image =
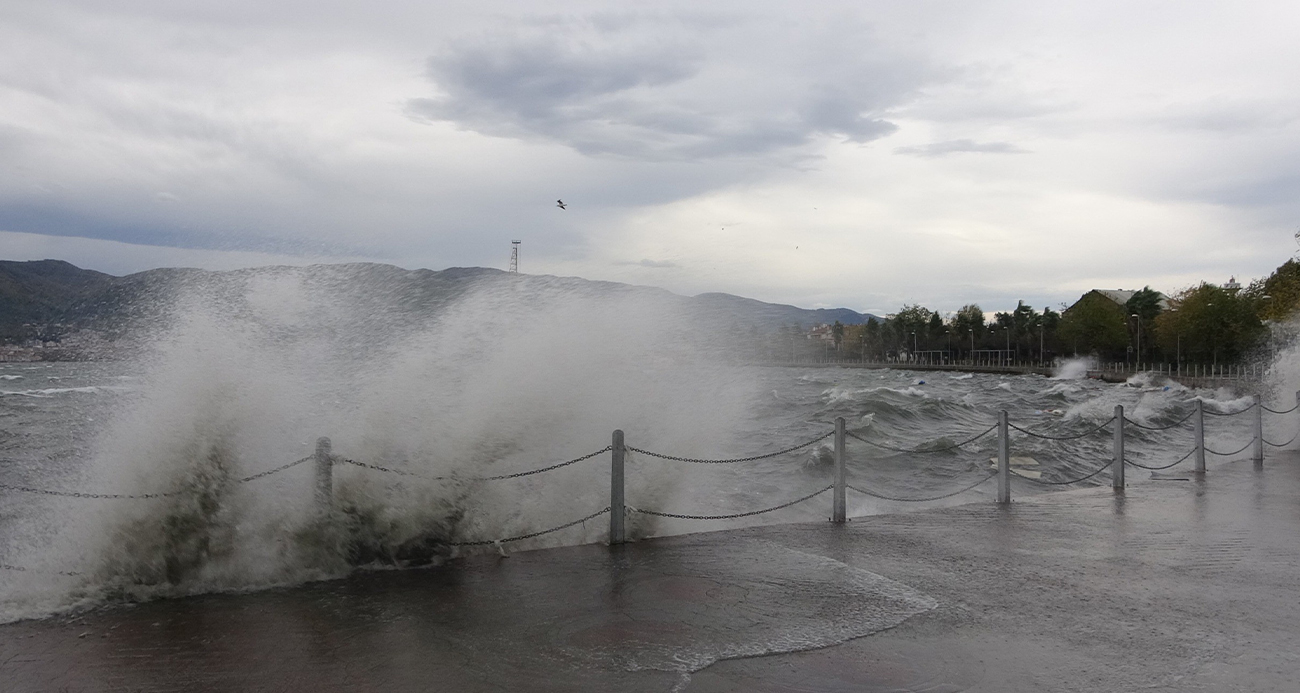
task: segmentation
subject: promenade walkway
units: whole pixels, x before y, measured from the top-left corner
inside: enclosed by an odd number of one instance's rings
[[[1300,454],[1285,452],[1270,457],[1261,471],[1245,460],[1212,466],[1205,480],[1135,480],[1122,495],[1103,487],[1016,499],[1008,508],[987,502],[927,511],[859,518],[843,526],[826,523],[774,526],[672,537],[614,547],[588,546],[463,559],[429,570],[361,574],[342,580],[242,595],[216,595],[101,609],[77,618],[0,625],[0,691],[23,691],[546,691],[947,692],[966,691],[1296,691],[1300,669]]]

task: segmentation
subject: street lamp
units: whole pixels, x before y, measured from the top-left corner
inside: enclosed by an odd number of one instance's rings
[[[913,343],[912,358],[914,362],[920,362],[917,353],[917,340],[916,331],[912,331],[911,335],[913,338]]]
[[[1045,321],[1042,315],[1039,319],[1040,327],[1040,356],[1039,360],[1042,367],[1045,363],[1044,344]]]
[[[1140,370],[1142,352],[1141,351],[1141,329],[1142,325],[1140,317],[1138,314],[1131,314],[1130,317],[1136,319],[1137,349],[1137,369]]]
[[[1009,336],[1010,332],[1009,330],[1009,326],[1004,326],[1004,330],[1006,337],[1005,362],[1004,360],[1005,365],[1010,365],[1010,347]]]

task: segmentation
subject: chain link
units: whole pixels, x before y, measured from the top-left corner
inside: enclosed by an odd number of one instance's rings
[[[107,494],[63,491],[5,484],[0,483],[0,489],[54,496],[84,499],[153,499],[180,496],[182,491],[163,492],[140,494]],[[311,460],[314,456],[309,456],[272,469],[243,478],[235,479],[236,483],[245,483],[275,474]]]
[[[1229,456],[1238,454],[1244,451],[1248,448],[1255,442],[1255,438],[1254,437],[1239,449],[1231,452],[1219,452],[1212,449],[1207,446],[1206,451],[1219,456]]]
[[[267,470],[250,476],[237,479],[237,483],[245,483],[269,476],[281,472],[310,460],[314,459],[314,454],[294,461],[273,469]]]
[[[495,476],[478,477],[450,476],[428,476],[413,472],[391,468],[344,458],[336,458],[337,462],[387,473],[437,481],[457,480],[462,481],[493,481],[517,478],[547,472],[590,459],[613,449],[611,445],[585,455],[541,468],[527,471]]]
[[[1167,430],[1179,426],[1184,423],[1195,414],[1195,409],[1181,419],[1167,426],[1158,427],[1146,426],[1126,416],[1125,421],[1140,429],[1151,431],[1158,431]]]
[[[585,522],[610,512],[611,508],[607,505],[605,508],[579,519],[548,529],[522,535],[495,540],[466,541],[458,542],[448,542],[447,545],[459,547],[470,546],[481,546],[501,544],[530,539],[562,530]]]
[[[775,457],[793,452],[812,445],[826,439],[834,434],[833,431],[816,438],[776,452],[742,458],[720,459],[714,459],[692,458],[662,454],[630,446],[626,446],[626,450],[665,460],[702,464],[729,464],[753,461]]]
[[[1037,484],[1044,485],[1067,485],[1081,482],[1094,477],[1114,464],[1113,459],[1097,470],[1083,477],[1077,479],[1064,481],[1045,481],[1040,479],[1036,479],[1016,472],[1014,468],[1010,469],[1011,474],[1018,477]]]
[[[996,476],[996,472],[982,478],[970,485],[949,493],[930,497],[916,498],[893,497],[861,488],[851,485],[847,485],[847,488],[862,494],[888,501],[909,502],[925,502],[946,499],[971,490],[985,483]]]
[[[851,432],[846,431],[846,435],[861,442],[880,448],[896,452],[915,454],[945,452],[959,448],[983,437],[996,430],[997,426],[996,424],[977,435],[955,444],[944,447],[936,448],[921,448],[907,449],[894,447],[868,440]]]
[[[69,577],[78,577],[84,574],[79,572],[69,571],[41,571],[33,570],[23,567],[0,563],[0,570],[47,575],[57,575]]]
[[[1261,405],[1264,410],[1270,413],[1279,415],[1286,414],[1293,412],[1300,408],[1300,404],[1298,404],[1293,406],[1289,409],[1283,410],[1274,410],[1266,406]]]
[[[1257,404],[1253,403],[1244,409],[1235,412],[1227,413],[1221,413],[1212,411],[1208,409],[1204,409],[1204,413],[1212,416],[1225,417],[1229,417],[1234,416],[1248,412],[1254,408]]]
[[[1014,424],[1008,423],[1009,427],[1032,437],[1049,440],[1058,441],[1067,441],[1080,439],[1095,434],[1117,420],[1112,416],[1109,420],[1094,428],[1081,434],[1069,436],[1053,436],[1034,432],[1020,427]]]
[[[759,510],[732,514],[714,515],[695,515],[663,512],[647,510],[627,506],[627,511],[648,515],[680,519],[707,520],[721,520],[742,518],[771,512],[789,507],[808,500],[834,488],[833,484],[807,495],[779,505]]]
[[[1147,470],[1156,471],[1167,469],[1177,465],[1186,460],[1196,452],[1196,448],[1195,447],[1182,457],[1172,463],[1161,466],[1148,466],[1129,460],[1125,460],[1125,463],[1131,466]]]
[[[1276,444],[1269,441],[1265,438],[1264,443],[1273,447],[1278,448],[1282,448],[1287,446],[1296,441],[1297,438],[1300,438],[1300,433],[1296,433],[1298,434],[1285,443],[1280,444]]]
[[[93,499],[152,499],[176,496],[180,492],[151,493],[147,494],[100,494],[94,493],[61,491],[5,484],[0,484],[0,489],[62,497]]]

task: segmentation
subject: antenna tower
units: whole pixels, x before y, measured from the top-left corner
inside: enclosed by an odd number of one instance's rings
[[[518,273],[518,254],[521,241],[517,240],[512,240],[512,249],[509,267],[509,271],[513,273]]]

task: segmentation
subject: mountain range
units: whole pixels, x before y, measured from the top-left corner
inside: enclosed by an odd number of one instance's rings
[[[119,277],[77,267],[61,260],[0,261],[0,344],[35,339],[56,340],[87,329],[112,341],[143,319],[168,311],[169,300],[186,287],[203,287],[214,302],[238,297],[252,280],[270,280],[291,275],[332,296],[345,298],[360,315],[425,315],[475,288],[490,287],[558,292],[589,296],[614,295],[641,295],[679,303],[697,317],[718,324],[770,332],[795,326],[802,328],[838,321],[849,326],[880,318],[848,309],[807,309],[720,293],[707,293],[692,297],[679,296],[657,288],[569,277],[517,274],[489,268],[462,268],[406,270],[392,265],[369,263],[332,264],[301,267],[278,266],[226,271],[212,271],[187,268],[155,269]]]

